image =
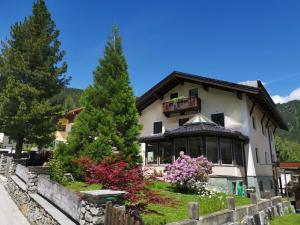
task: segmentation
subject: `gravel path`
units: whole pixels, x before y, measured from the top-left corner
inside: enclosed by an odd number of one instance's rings
[[[5,189],[3,185],[3,181],[0,180],[0,224],[3,225],[30,225],[22,214]]]

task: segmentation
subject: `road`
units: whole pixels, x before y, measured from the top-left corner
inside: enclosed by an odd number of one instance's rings
[[[7,192],[4,187],[2,181],[0,181],[0,225],[30,225],[22,214]]]

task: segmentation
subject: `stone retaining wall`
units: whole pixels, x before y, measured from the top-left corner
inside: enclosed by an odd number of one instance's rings
[[[43,224],[48,225],[59,225],[59,223],[42,207],[35,201],[31,197],[29,193],[23,190],[9,177],[7,181],[6,188],[8,192],[23,214],[26,217],[30,224],[35,225],[39,225]]]
[[[228,197],[227,200],[228,205],[228,209],[221,211],[202,216],[198,214],[189,213],[191,219],[168,224],[169,225],[269,225],[272,219],[277,216],[282,216],[289,213],[295,213],[295,210],[291,203],[286,201],[283,201],[281,196],[277,196],[267,199],[262,199],[258,201],[255,194],[251,198],[253,204],[235,207],[235,202],[233,197]],[[198,203],[190,203],[190,205],[194,205],[194,208],[199,208]],[[194,209],[192,208],[188,208],[191,213]],[[270,196],[267,192],[264,196]]]
[[[27,168],[20,165],[11,165],[10,173],[7,177],[6,189],[21,211],[27,219],[32,225],[77,225],[104,225],[105,207],[106,201],[110,201],[115,200],[114,203],[123,204],[122,199],[125,192],[121,191],[103,190],[82,192],[77,194],[50,180],[49,175],[49,170],[44,167],[29,167]],[[17,167],[17,171],[13,169]]]

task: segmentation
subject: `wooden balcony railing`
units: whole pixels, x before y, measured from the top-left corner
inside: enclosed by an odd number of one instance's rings
[[[163,113],[167,116],[168,116],[172,113],[184,113],[185,111],[189,111],[200,110],[201,108],[201,101],[198,97],[194,96],[190,97],[186,97],[181,99],[176,99],[164,102],[163,103]]]

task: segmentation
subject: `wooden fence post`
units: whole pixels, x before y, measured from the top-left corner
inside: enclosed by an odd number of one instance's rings
[[[228,209],[233,210],[235,210],[235,201],[234,197],[226,197]]]
[[[252,204],[257,204],[257,197],[255,193],[250,193],[250,197]]]
[[[189,209],[189,219],[194,220],[199,220],[199,203],[195,202],[190,202],[188,203]]]

